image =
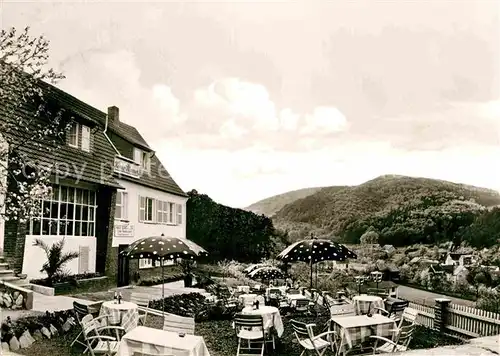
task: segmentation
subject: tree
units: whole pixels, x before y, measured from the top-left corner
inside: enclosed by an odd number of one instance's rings
[[[376,231],[369,229],[360,237],[360,243],[363,244],[378,244],[379,236],[379,235]]]
[[[63,252],[64,248],[65,241],[64,238],[49,246],[42,240],[36,238],[33,245],[39,247],[44,250],[47,260],[42,266],[40,272],[43,272],[47,274],[47,282],[49,286],[52,286],[56,278],[60,277],[65,275],[64,266],[66,264],[72,260],[79,257],[79,252]]]
[[[37,156],[37,151],[46,151],[56,150],[63,141],[65,133],[72,121],[60,110],[54,110],[47,97],[51,87],[48,83],[53,84],[64,77],[52,69],[48,68],[49,50],[49,42],[42,36],[33,38],[26,27],[22,32],[12,28],[0,31],[0,197],[0,212],[6,220],[19,220],[24,221],[30,217],[39,215],[40,199],[50,194],[49,177],[54,167],[50,162],[40,163],[31,158]]]
[[[476,290],[476,297],[478,297],[479,293],[479,286],[484,285],[489,288],[492,284],[492,279],[491,275],[489,271],[483,268],[479,267],[480,268],[474,268],[470,269],[468,273],[466,278],[468,283],[470,283]]]

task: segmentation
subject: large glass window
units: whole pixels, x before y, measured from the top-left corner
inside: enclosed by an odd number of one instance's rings
[[[29,235],[35,235],[66,236],[95,236],[96,196],[95,192],[90,190],[64,186],[54,186],[52,192],[50,199],[41,201],[41,215],[37,218],[31,219],[29,226]]]

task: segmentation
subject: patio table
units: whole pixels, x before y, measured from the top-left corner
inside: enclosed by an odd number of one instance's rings
[[[237,286],[237,292],[250,293],[250,286],[246,286],[240,285],[242,286]]]
[[[238,297],[240,303],[244,305],[245,306],[251,305],[257,300],[259,300],[259,304],[264,305],[264,299],[263,297],[256,294],[243,294]]]
[[[117,356],[132,356],[136,353],[144,353],[150,355],[163,355],[167,354],[175,356],[210,356],[209,352],[202,336],[192,335],[187,334],[181,337],[178,333],[140,326],[123,336],[120,342]]]
[[[369,340],[370,336],[374,335],[384,337],[391,339],[394,334],[393,330],[396,330],[396,324],[394,320],[379,314],[374,314],[371,318],[366,315],[346,316],[335,316],[331,318],[330,330],[335,330],[340,340],[339,351],[345,355],[352,348]]]
[[[253,307],[245,307],[242,311],[243,314],[252,315],[261,315],[263,319],[264,328],[268,329],[273,326],[276,331],[278,337],[283,336],[284,328],[281,316],[278,308],[270,306],[259,306],[259,309],[253,309]]]
[[[353,303],[355,307],[355,311],[357,315],[364,315],[369,313],[376,314],[376,308],[384,308],[384,303],[381,297],[377,296],[369,295],[360,295],[352,298]]]
[[[99,314],[101,316],[106,315],[108,316],[107,321],[109,324],[116,325],[120,325],[125,329],[125,333],[137,327],[139,319],[138,305],[132,302],[124,301],[118,304],[113,301],[107,301],[102,304]]]

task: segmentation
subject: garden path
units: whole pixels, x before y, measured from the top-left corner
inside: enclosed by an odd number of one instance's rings
[[[405,356],[447,356],[491,356],[498,355],[500,352],[499,340],[500,342],[500,335],[495,336],[485,337],[470,340],[470,343],[464,344],[466,345],[441,347],[430,349],[423,349],[410,351],[394,354],[394,356],[398,355]]]

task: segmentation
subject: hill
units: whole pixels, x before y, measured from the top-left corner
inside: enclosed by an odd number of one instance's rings
[[[485,208],[500,204],[500,194],[493,190],[439,180],[401,176],[388,175],[376,178],[357,186],[324,188],[310,195],[287,204],[274,215],[273,219],[278,227],[291,231],[298,230],[303,234],[305,229],[313,230],[318,229],[324,234],[334,234],[340,236],[343,241],[357,243],[361,234],[372,225],[380,235],[381,242],[402,245],[413,243],[432,243],[436,241],[454,239],[458,232],[471,224],[478,215],[484,212]]]
[[[288,192],[270,197],[256,202],[245,208],[245,210],[253,212],[257,214],[263,214],[267,216],[272,217],[275,213],[281,209],[286,205],[291,203],[299,199],[304,198],[317,192],[324,187],[314,187],[312,188],[306,188]]]

